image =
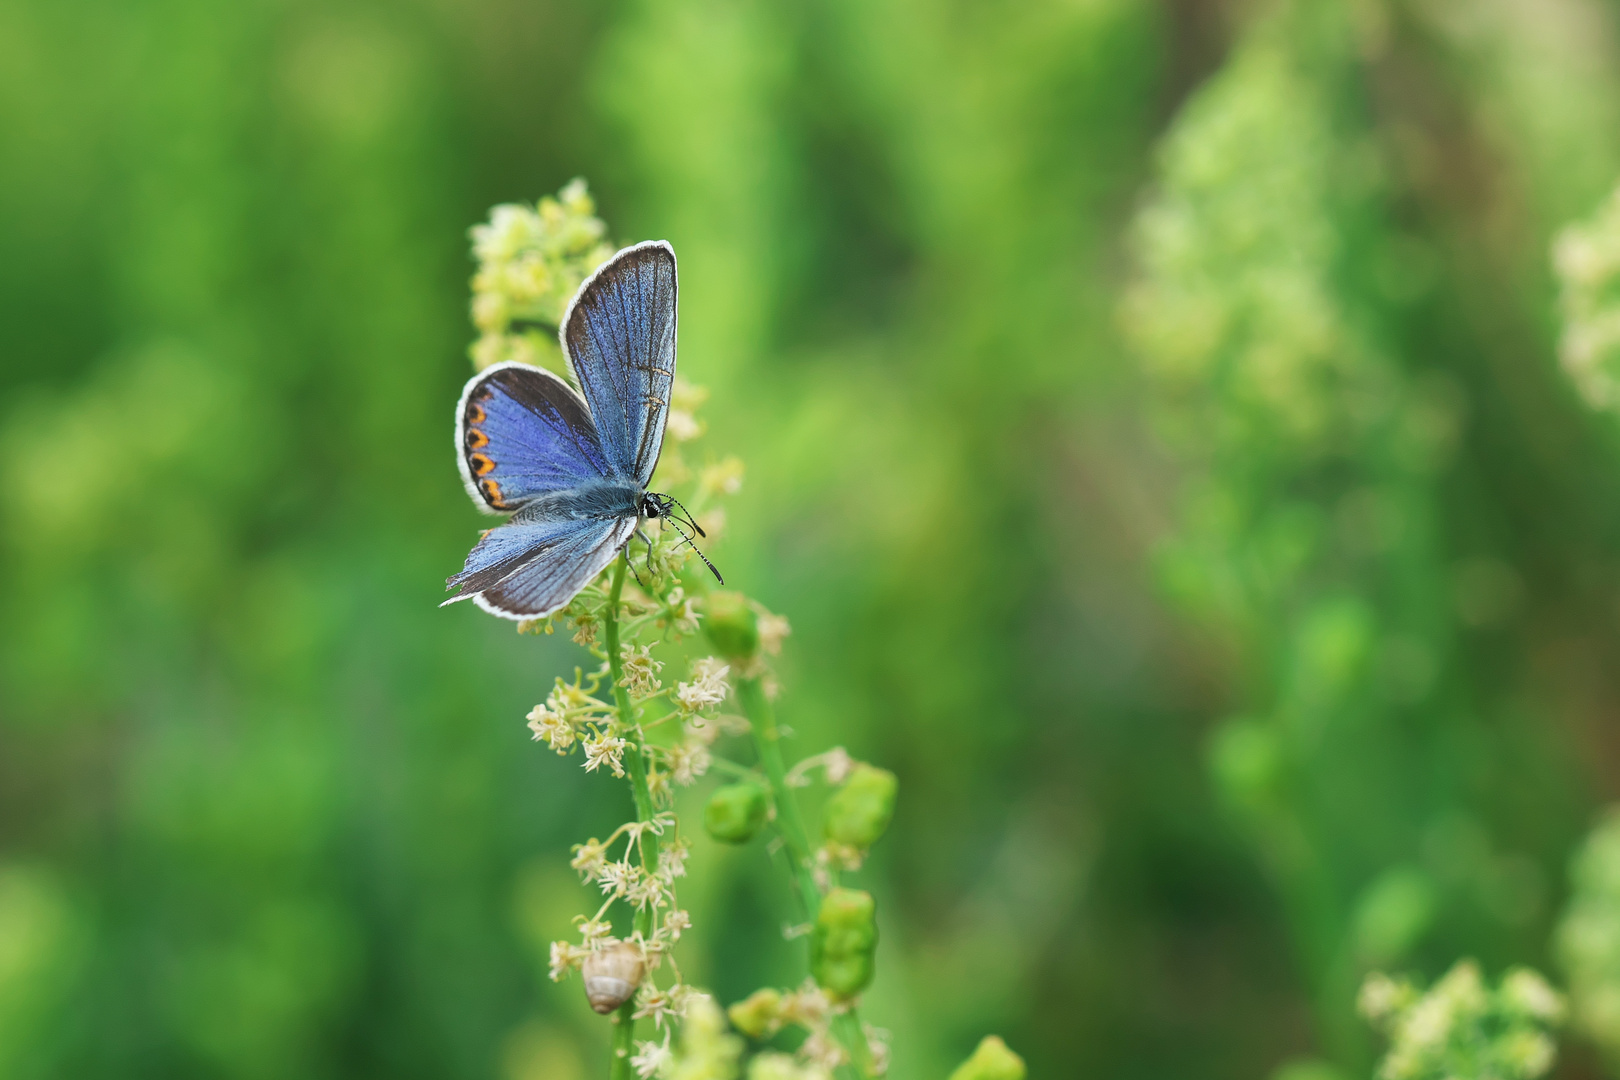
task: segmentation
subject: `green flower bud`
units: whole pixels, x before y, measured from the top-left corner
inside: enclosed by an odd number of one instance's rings
[[[759,636],[756,616],[744,594],[731,591],[715,591],[705,598],[702,624],[710,641],[721,655],[730,660],[751,658],[759,651]]]
[[[865,764],[858,764],[845,782],[827,801],[824,812],[824,831],[827,838],[838,843],[862,849],[868,848],[882,836],[892,818],[897,792],[897,778],[892,772]]]
[[[811,936],[811,971],[818,985],[835,999],[853,997],[870,984],[874,974],[874,957],[877,938],[874,900],[868,892],[837,887],[823,899]]]
[[[705,830],[712,838],[725,843],[742,844],[753,838],[764,824],[768,813],[768,798],[764,787],[750,782],[721,786],[712,794],[704,809],[703,822]]]
[[[1000,1037],[992,1035],[984,1038],[971,1056],[951,1074],[950,1080],[1025,1080],[1027,1072],[1023,1059],[1008,1048]]]
[[[781,1024],[780,1015],[782,999],[780,992],[772,988],[763,988],[756,991],[743,1001],[735,1003],[728,1008],[728,1016],[733,1027],[751,1038],[761,1039],[775,1032]]]

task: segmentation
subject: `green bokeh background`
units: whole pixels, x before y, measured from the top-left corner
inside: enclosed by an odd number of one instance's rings
[[[865,1018],[893,1032],[896,1080],[942,1077],[990,1030],[1025,1054],[1035,1076],[1260,1078],[1303,1058],[1365,1076],[1376,1050],[1350,1005],[1359,973],[1378,964],[1434,976],[1461,955],[1558,971],[1548,937],[1567,893],[1565,862],[1596,810],[1620,790],[1620,442],[1559,373],[1549,241],[1620,179],[1620,9],[1606,0],[1299,0],[1344,39],[1323,61],[1309,32],[1266,25],[1265,4],[1187,0],[617,0],[232,0],[0,0],[0,1063],[0,1077],[571,1078],[601,1075],[607,1036],[576,984],[545,981],[545,945],[588,900],[565,864],[567,846],[624,818],[626,792],[531,743],[521,718],[580,652],[438,599],[479,526],[451,459],[451,406],[468,369],[467,229],[498,202],[534,198],[584,174],[616,239],[670,238],[682,258],[682,373],[712,390],[707,448],[741,455],[749,475],[713,555],[733,581],[792,619],[781,710],[801,755],[838,742],[901,776],[896,823],[858,880],[878,896],[883,938]],[[1282,37],[1335,141],[1329,179],[1366,167],[1377,195],[1293,203],[1259,194],[1211,276],[1310,257],[1305,231],[1345,238],[1323,288],[1406,382],[1444,400],[1456,432],[1443,465],[1388,482],[1426,526],[1385,580],[1351,566],[1322,588],[1213,618],[1172,553],[1201,535],[1179,492],[1212,469],[1230,502],[1340,521],[1339,473],[1385,477],[1368,452],[1303,480],[1263,424],[1211,455],[1192,450],[1142,361],[1144,324],[1186,325],[1168,285],[1131,307],[1133,282],[1177,280],[1139,236],[1142,208],[1246,187],[1283,153],[1317,154],[1292,136],[1289,80],[1264,81],[1240,61],[1266,33]],[[1289,648],[1253,624],[1299,611],[1307,642],[1396,658],[1438,640],[1441,691],[1341,710],[1358,732],[1293,774],[1311,797],[1242,804],[1276,748],[1256,714],[1300,708]],[[803,975],[785,882],[759,851],[699,843],[684,894],[695,916],[682,967],[726,1000]],[[1239,405],[1206,386],[1205,423],[1249,424]],[[1592,1076],[1596,1058],[1575,1040],[1560,1068]],[[1250,141],[1217,137],[1227,107]]]

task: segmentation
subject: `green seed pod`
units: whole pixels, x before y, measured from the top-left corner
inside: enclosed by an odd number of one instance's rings
[[[999,1037],[991,1035],[984,1038],[976,1049],[973,1055],[951,1074],[950,1080],[1025,1080],[1027,1073],[1025,1064],[1021,1057],[1009,1049]]]
[[[898,785],[896,776],[890,771],[860,763],[845,782],[827,801],[824,812],[824,832],[827,838],[838,843],[862,849],[869,848],[884,834],[894,811]]]
[[[774,988],[763,988],[756,991],[747,998],[730,1006],[728,1010],[728,1016],[733,1027],[751,1038],[760,1039],[768,1037],[781,1027],[782,994]]]
[[[731,591],[716,591],[705,597],[702,624],[706,634],[718,652],[729,660],[752,658],[759,650],[759,638],[756,615],[744,594]]]
[[[714,840],[735,844],[745,843],[755,836],[766,821],[768,813],[768,797],[764,787],[750,782],[721,786],[714,791],[704,809],[703,822],[705,830]]]
[[[837,887],[823,899],[811,936],[811,971],[818,985],[835,999],[846,999],[854,996],[871,983],[874,973],[874,957],[877,940],[874,900],[868,892]]]

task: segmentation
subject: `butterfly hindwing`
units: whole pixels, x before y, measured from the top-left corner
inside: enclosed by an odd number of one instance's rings
[[[612,560],[636,527],[635,517],[612,519],[543,516],[527,520],[521,512],[509,523],[488,531],[473,549],[462,572],[449,579],[448,585],[459,590],[446,604],[470,598],[487,611],[506,618],[519,619],[542,617],[565,605]]]
[[[677,328],[677,279],[675,255],[669,243],[655,240],[624,249],[601,267],[582,287],[565,314],[560,335],[575,376],[590,407],[605,456],[617,476],[644,486],[650,481],[660,453],[675,372]]]
[[[537,495],[566,489],[613,474],[585,400],[557,375],[522,363],[496,364],[468,382],[458,406],[456,428],[458,464],[467,489],[481,509],[488,513],[512,512]]]

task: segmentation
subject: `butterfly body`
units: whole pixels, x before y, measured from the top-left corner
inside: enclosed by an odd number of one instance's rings
[[[485,533],[447,586],[458,591],[445,604],[470,598],[490,613],[513,619],[539,618],[563,606],[616,556],[644,520],[669,517],[675,503],[670,497],[647,491],[661,448],[676,360],[676,268],[673,250],[665,242],[650,242],[621,250],[584,283],[566,312],[559,335],[578,389],[551,372],[519,363],[497,364],[469,380],[457,408],[456,438],[459,469],[470,496],[485,513],[510,513],[509,521]]]
[[[646,513],[647,492],[633,482],[618,480],[605,480],[583,484],[577,487],[540,495],[525,504],[522,510],[535,515],[553,515],[582,520],[599,520],[657,516]]]

